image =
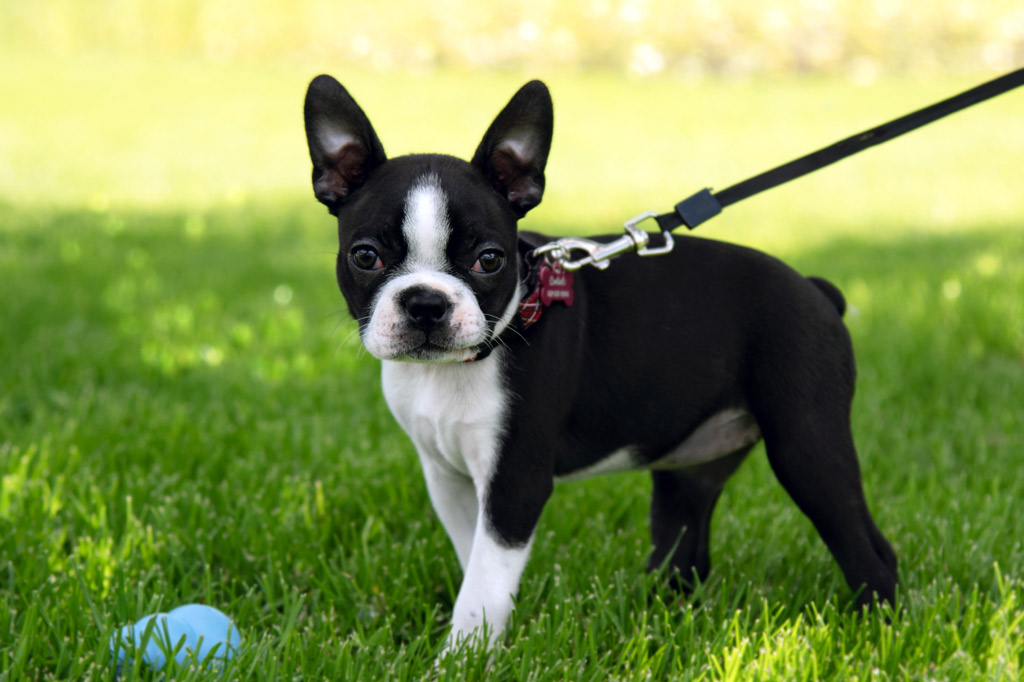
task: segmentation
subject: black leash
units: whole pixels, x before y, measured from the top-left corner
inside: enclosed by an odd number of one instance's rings
[[[530,253],[533,258],[542,258],[571,273],[589,264],[604,270],[613,259],[629,251],[645,257],[671,252],[674,244],[671,231],[683,225],[691,230],[720,213],[724,208],[762,192],[825,167],[868,148],[885,142],[963,109],[1024,85],[1024,67],[947,99],[848,138],[715,193],[705,189],[678,203],[672,212],[661,214],[646,212],[631,219],[624,224],[626,234],[611,241],[596,241],[578,237],[566,237],[538,247]],[[650,246],[650,234],[637,226],[646,219],[654,219],[660,226],[663,242]],[[578,252],[583,252],[584,256],[572,258]]]
[[[672,212],[654,216],[662,231],[667,233],[683,225],[692,230],[702,223],[720,213],[724,208],[762,192],[825,167],[868,148],[885,142],[963,109],[1024,85],[1024,67],[937,103],[850,137],[715,193],[705,189],[678,203]]]

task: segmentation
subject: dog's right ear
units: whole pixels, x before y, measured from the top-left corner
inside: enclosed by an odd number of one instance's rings
[[[306,95],[304,107],[305,129],[313,167],[312,180],[316,198],[327,206],[332,214],[336,214],[341,205],[364,184],[370,172],[386,160],[384,149],[366,115],[342,85],[331,76],[319,75],[311,82]]]

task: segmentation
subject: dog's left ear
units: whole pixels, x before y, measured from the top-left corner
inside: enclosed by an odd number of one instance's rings
[[[526,84],[516,93],[487,130],[471,161],[485,176],[494,189],[506,199],[517,216],[521,217],[541,202],[545,183],[544,171],[551,143],[553,126],[553,106],[548,89],[541,81],[535,80]]]

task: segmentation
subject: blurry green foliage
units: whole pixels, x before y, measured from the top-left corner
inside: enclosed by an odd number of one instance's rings
[[[470,0],[180,0],[6,0],[0,6],[0,42],[11,47],[67,52],[102,50],[164,56],[193,56],[218,60],[288,58],[345,61],[376,68],[489,67],[577,67],[626,68],[641,75],[664,72],[699,78],[703,73],[758,73],[798,70],[804,72],[843,71],[858,80],[872,80],[876,71],[1005,70],[1024,61],[1024,5],[1018,0],[781,0],[766,2],[750,0],[524,0],[516,3],[474,2]]]

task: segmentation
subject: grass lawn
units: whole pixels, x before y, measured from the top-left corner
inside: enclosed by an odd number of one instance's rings
[[[819,680],[1019,680],[1024,673],[1024,476],[1024,194],[1020,193],[1024,93],[1014,93],[726,212],[699,232],[768,249],[808,274],[827,276],[845,291],[860,371],[854,426],[870,505],[901,559],[900,611],[856,616],[840,573],[812,528],[777,484],[759,447],[726,489],[713,524],[713,575],[692,602],[680,600],[642,570],[648,549],[646,475],[619,475],[559,486],[545,512],[506,640],[491,660],[478,650],[433,669],[461,577],[454,551],[433,514],[412,446],[393,422],[380,394],[377,362],[361,350],[333,280],[332,220],[312,198],[300,109],[306,82],[323,66],[246,67],[15,54],[0,74],[0,447],[0,679],[112,679],[109,635],[145,614],[194,601],[214,605],[234,617],[246,643],[227,676],[177,669],[172,679]],[[553,74],[556,132],[545,203],[527,219],[533,230],[587,233],[610,231],[638,211],[664,208],[704,185],[722,186],[985,79],[885,80],[864,88],[829,79],[687,84],[594,75]],[[389,153],[442,149],[468,156],[491,119],[527,74],[383,74],[334,70],[367,109]],[[157,679],[138,665],[120,679]]]

